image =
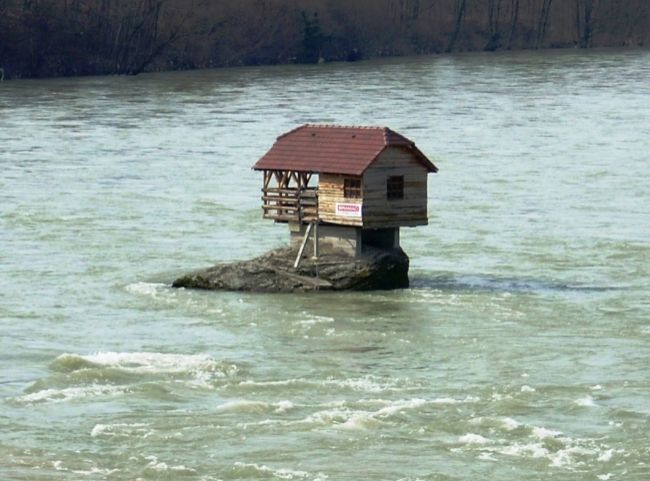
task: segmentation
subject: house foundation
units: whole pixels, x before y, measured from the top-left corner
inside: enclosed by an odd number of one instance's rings
[[[400,240],[399,227],[375,229],[364,229],[360,227],[338,225],[322,223],[311,232],[309,241],[307,242],[305,252],[309,255],[313,255],[316,242],[320,248],[330,248],[346,254],[352,257],[360,257],[366,247],[388,250],[400,247]],[[308,224],[291,222],[289,226],[291,247],[298,249],[303,242]],[[317,236],[317,241],[313,239]]]

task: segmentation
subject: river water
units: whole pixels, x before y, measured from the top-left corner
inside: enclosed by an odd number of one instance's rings
[[[609,50],[506,53],[394,59],[348,64],[246,68],[119,77],[10,81],[0,86],[0,480],[471,480],[477,479],[650,480],[650,286],[650,51]],[[269,295],[172,290],[168,285],[178,274],[226,260],[247,258],[287,242],[287,228],[261,219],[259,174],[249,169],[281,133],[305,122],[386,125],[408,136],[440,167],[429,179],[429,226],[402,230],[402,245],[411,258],[411,289],[390,292]]]

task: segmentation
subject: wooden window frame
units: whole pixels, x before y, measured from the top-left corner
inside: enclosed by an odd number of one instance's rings
[[[347,199],[359,199],[362,197],[361,180],[360,178],[344,178],[344,197]]]
[[[404,199],[404,176],[402,175],[400,176],[391,176],[387,178],[386,183],[386,195],[388,200],[400,200]]]

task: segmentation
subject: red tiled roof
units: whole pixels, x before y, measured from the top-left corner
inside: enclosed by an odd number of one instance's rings
[[[389,147],[398,147],[407,149],[431,172],[438,172],[437,168],[415,145],[411,140],[385,127],[358,127],[305,124],[279,137],[271,149],[252,167],[256,170],[290,170],[300,172],[342,174],[360,176],[374,162],[383,150]]]

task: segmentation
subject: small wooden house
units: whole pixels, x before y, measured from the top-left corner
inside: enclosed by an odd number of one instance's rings
[[[399,227],[427,225],[427,174],[437,172],[437,167],[407,138],[387,128],[377,127],[355,127],[307,124],[281,135],[269,151],[252,168],[263,172],[262,205],[264,218],[289,224],[292,244],[306,242],[312,230],[316,254],[319,244],[330,244],[355,256],[362,254],[364,246],[383,248],[399,248]]]

